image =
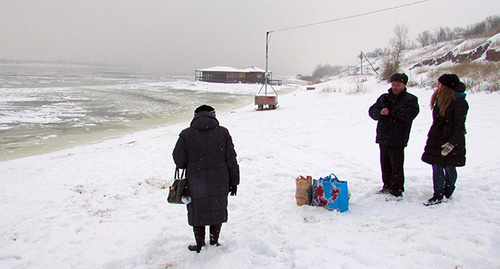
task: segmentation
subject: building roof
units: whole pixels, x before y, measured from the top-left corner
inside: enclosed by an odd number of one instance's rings
[[[265,70],[263,69],[252,66],[250,66],[243,69],[244,70],[247,72],[265,72]]]

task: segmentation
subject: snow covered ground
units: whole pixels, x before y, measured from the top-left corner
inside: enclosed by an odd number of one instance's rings
[[[467,96],[470,107],[467,123],[467,166],[458,169],[457,189],[451,202],[431,207],[421,205],[432,195],[431,167],[420,160],[431,123],[431,112],[428,105],[432,89],[409,88],[410,92],[418,96],[421,110],[413,125],[405,161],[406,189],[403,201],[386,201],[385,197],[374,193],[381,188],[378,148],[374,141],[376,123],[368,115],[368,108],[390,85],[370,79],[362,83],[346,76],[343,80],[327,82],[309,91],[302,87],[290,94],[279,96],[280,108],[272,111],[256,111],[254,105],[217,113],[220,123],[231,131],[238,155],[241,172],[241,183],[236,197],[230,197],[229,221],[222,226],[220,247],[205,247],[200,254],[187,251],[187,245],[195,241],[188,225],[185,206],[166,204],[165,197],[175,169],[171,154],[180,131],[188,126],[188,122],[130,134],[120,138],[110,139],[47,154],[0,162],[0,218],[0,268],[430,268],[500,268],[500,187],[498,183],[500,162],[499,94],[474,93]],[[295,201],[295,178],[300,175],[310,175],[316,178],[334,173],[342,180],[347,180],[351,194],[350,210],[343,213],[307,206],[297,207]]]

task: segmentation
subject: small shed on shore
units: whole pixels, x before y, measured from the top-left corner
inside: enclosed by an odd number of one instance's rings
[[[253,66],[240,69],[235,68],[226,66],[217,66],[209,68],[195,70],[195,80],[210,82],[227,83],[265,83],[265,79],[266,71],[262,69]],[[275,84],[281,85],[281,81],[274,81]],[[271,76],[271,72],[268,72],[268,75]]]

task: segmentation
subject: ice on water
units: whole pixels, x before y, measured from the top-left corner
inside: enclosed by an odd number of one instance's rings
[[[221,106],[241,102],[241,96],[237,99],[234,94],[209,91],[200,92],[196,88],[197,84],[194,80],[194,76],[170,76],[142,73],[136,70],[116,69],[101,67],[74,67],[10,65],[0,65],[0,158],[5,159],[22,152],[37,150],[46,150],[66,144],[74,144],[78,141],[98,139],[120,133],[149,128],[192,116],[192,109],[201,103],[209,103],[216,106]]]

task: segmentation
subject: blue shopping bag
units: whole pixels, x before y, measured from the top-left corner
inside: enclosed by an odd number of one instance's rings
[[[347,181],[340,181],[333,173],[326,177],[317,179],[313,179],[313,194],[312,205],[315,206],[324,207],[330,210],[337,210],[341,212],[344,212],[348,210],[349,195]]]

